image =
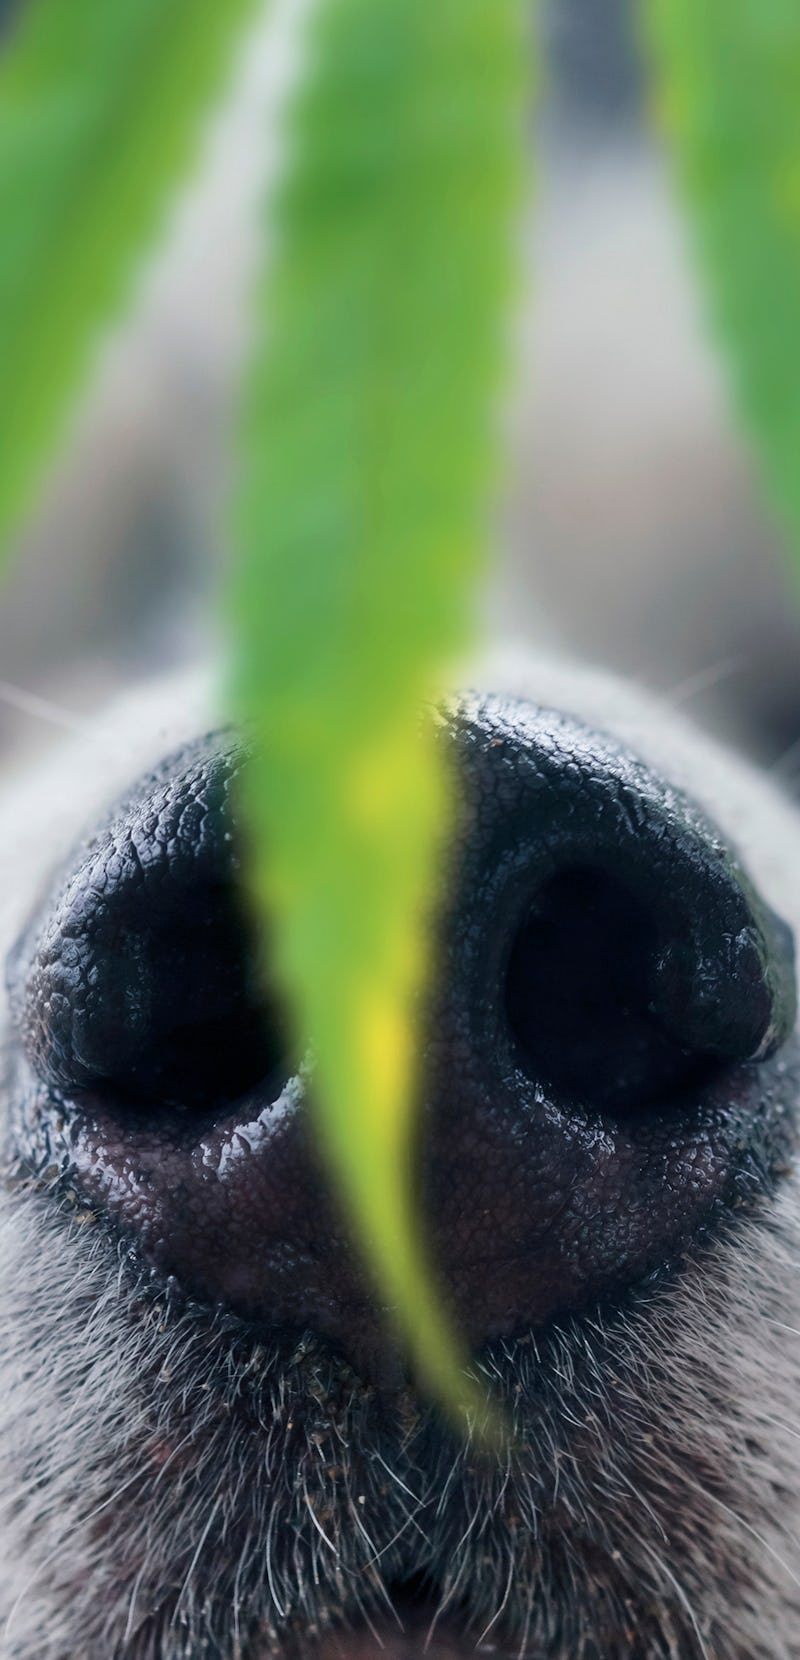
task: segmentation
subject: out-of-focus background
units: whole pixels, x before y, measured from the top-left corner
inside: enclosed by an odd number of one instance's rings
[[[488,606],[496,625],[636,676],[800,786],[800,587],[728,405],[722,368],[707,337],[666,162],[647,122],[648,81],[638,48],[634,0],[550,0],[539,8],[537,28],[546,67],[546,88],[531,128],[539,172],[529,238],[529,299],[520,331],[513,465]],[[285,43],[269,24],[248,43],[227,103],[213,124],[197,176],[175,210],[168,235],[138,286],[136,306],[105,349],[67,450],[20,548],[0,606],[0,755],[31,749],[49,736],[50,724],[91,714],[122,686],[196,657],[211,644],[214,589],[225,553],[224,507],[232,422],[260,197],[269,164],[273,113],[287,74]],[[11,5],[0,0],[0,32]]]

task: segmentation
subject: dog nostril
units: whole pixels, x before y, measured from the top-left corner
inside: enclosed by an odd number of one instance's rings
[[[458,713],[451,731],[462,762],[465,802],[456,894],[448,933],[447,1021],[502,1081],[511,1067],[563,1103],[620,1114],[641,1111],[703,1077],[714,1064],[761,1060],[773,1052],[791,1029],[795,1005],[792,933],[762,902],[731,850],[694,804],[612,741],[548,710],[475,705]]]
[[[163,779],[150,780],[104,831],[95,836],[33,944],[25,937],[16,957],[29,957],[29,969],[16,996],[24,1045],[39,1075],[59,1089],[73,1092],[102,1090],[105,1099],[121,1105],[203,1111],[233,1102],[258,1083],[279,1090],[287,1075],[286,1027],[277,1003],[265,995],[256,937],[239,886],[231,795],[239,760],[234,750],[224,755],[201,747],[178,769],[165,768]]]
[[[154,918],[140,899],[120,897],[119,920],[125,934],[111,953],[98,948],[94,963],[105,993],[95,1006],[81,1054],[88,1085],[103,1083],[119,1102],[193,1110],[214,1109],[242,1096],[249,1089],[274,1074],[278,1088],[285,1079],[286,1046],[277,1009],[270,1006],[263,992],[255,937],[246,920],[242,900],[233,883],[182,885]],[[121,1007],[127,1011],[124,1026],[118,1017]]]
[[[640,1111],[693,1082],[715,1059],[684,1047],[656,1020],[651,1006],[660,948],[660,930],[651,909],[614,876],[590,866],[574,866],[545,881],[512,942],[505,983],[506,1014],[522,1065],[533,1079],[562,1100],[617,1114]]]

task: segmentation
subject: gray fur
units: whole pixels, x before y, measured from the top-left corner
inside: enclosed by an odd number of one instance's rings
[[[233,1322],[144,1287],[97,1221],[38,1192],[10,1191],[0,1205],[0,1599],[3,1660],[253,1660],[312,1653],[315,1634],[340,1621],[384,1620],[392,1588],[412,1575],[429,1574],[442,1631],[455,1613],[484,1652],[557,1660],[795,1660],[800,1654],[800,1204],[789,1173],[775,1198],[730,1221],[725,1237],[698,1247],[674,1280],[641,1289],[623,1311],[574,1321],[544,1339],[498,1344],[477,1369],[506,1402],[516,1431],[500,1458],[488,1459],[409,1393],[390,1409],[311,1340],[267,1352]],[[679,729],[672,717],[622,690],[558,670],[536,675],[540,694],[612,724],[690,783],[734,834],[768,895],[796,923],[800,917],[795,816],[756,777]],[[57,761],[22,786],[5,810],[8,826],[70,771]],[[136,724],[134,706],[111,715],[105,736]],[[136,748],[160,746],[156,720],[143,735],[140,706]],[[86,804],[90,783],[73,765],[74,790]],[[52,835],[28,865],[46,869]]]

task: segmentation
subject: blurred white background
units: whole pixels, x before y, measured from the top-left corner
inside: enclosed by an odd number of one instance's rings
[[[529,298],[520,335],[513,465],[489,604],[498,624],[613,667],[654,686],[791,778],[800,761],[791,748],[800,736],[800,587],[726,403],[724,372],[707,339],[665,161],[646,125],[647,83],[637,49],[634,9],[628,0],[550,0],[538,16],[548,86],[531,125],[538,179],[531,209]],[[104,351],[72,436],[0,597],[0,747],[19,752],[45,740],[50,717],[31,698],[43,698],[63,720],[95,711],[118,686],[198,655],[213,637],[213,595],[225,554],[224,507],[232,419],[263,180],[274,153],[274,109],[291,55],[275,18],[249,42],[228,101],[213,125],[198,175],[177,207],[165,241],[138,286],[134,309]]]

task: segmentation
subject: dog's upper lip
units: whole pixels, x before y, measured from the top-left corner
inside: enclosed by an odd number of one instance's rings
[[[356,1620],[352,1625],[334,1629],[315,1638],[302,1634],[287,1643],[286,1660],[377,1660],[378,1653],[382,1660],[471,1660],[483,1656],[499,1660],[518,1660],[519,1643],[507,1646],[489,1629],[468,1625],[457,1604],[453,1607],[424,1583],[411,1589],[389,1587],[388,1596],[394,1613],[380,1613],[370,1626]]]
[[[298,1648],[292,1647],[287,1651],[287,1660],[475,1660],[485,1656],[487,1660],[518,1660],[519,1646],[504,1647],[488,1636],[482,1641],[447,1629],[446,1623],[432,1629],[432,1622],[428,1620],[419,1627],[358,1629],[335,1633],[310,1644],[304,1641]],[[375,1630],[381,1647],[376,1644]]]

